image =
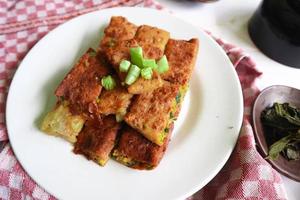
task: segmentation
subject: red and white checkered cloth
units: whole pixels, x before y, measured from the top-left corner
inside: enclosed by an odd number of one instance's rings
[[[75,0],[71,1],[59,0],[8,0],[4,1],[0,1],[0,141],[8,140],[6,131],[4,114],[6,97],[11,79],[21,60],[34,44],[47,33],[58,25],[76,16],[93,11],[105,8],[119,6],[141,6],[162,9],[162,6],[150,0]],[[281,176],[260,156],[256,149],[253,131],[250,122],[251,107],[253,102],[259,91],[255,84],[256,78],[262,74],[255,69],[255,64],[249,57],[245,55],[241,49],[229,44],[225,43],[220,39],[215,38],[218,43],[222,46],[233,63],[239,76],[242,85],[245,105],[243,126],[236,146],[230,158],[226,164],[216,177],[202,189],[188,199],[192,200],[209,199],[286,199],[286,194],[282,184]],[[35,183],[24,171],[16,159],[8,142],[0,155],[0,199],[40,199],[44,200],[55,199]]]

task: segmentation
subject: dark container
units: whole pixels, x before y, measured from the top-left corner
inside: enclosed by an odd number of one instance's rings
[[[296,68],[300,68],[300,0],[263,0],[259,7],[254,14],[250,20],[248,28],[249,34],[251,38],[258,48],[265,54],[269,57],[283,64]]]

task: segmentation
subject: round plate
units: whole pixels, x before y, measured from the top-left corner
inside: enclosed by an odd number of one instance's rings
[[[262,91],[258,96],[255,101],[253,108],[253,121],[255,137],[258,144],[258,146],[263,157],[267,157],[269,149],[266,141],[263,126],[261,122],[261,114],[264,109],[272,106],[275,102],[282,103],[289,103],[293,106],[300,108],[300,90],[287,86],[279,85],[275,85],[267,88]],[[278,159],[274,160],[268,160],[276,170],[280,172],[286,176],[299,182],[300,182],[300,160],[289,161],[281,155],[279,155]]]
[[[191,195],[205,185],[216,175],[226,162],[234,148],[242,122],[243,106],[241,87],[236,73],[230,61],[224,52],[210,36],[181,20],[161,11],[141,8],[114,8],[91,13],[76,18],[60,26],[49,33],[33,47],[21,64],[12,82],[8,96],[6,117],[10,141],[16,156],[26,171],[37,183],[59,199],[142,199],[181,199]],[[109,23],[110,17],[115,15],[124,16],[137,25],[146,24],[159,27],[169,31],[172,38],[182,39],[199,38],[200,42],[200,49],[195,69],[190,85],[190,89],[186,96],[180,117],[175,124],[174,133],[168,149],[163,159],[158,167],[151,171],[141,171],[128,168],[112,160],[103,168],[83,157],[72,153],[72,145],[59,138],[46,135],[37,128],[43,115],[53,107],[55,101],[54,90],[79,57],[90,47],[97,48],[104,28]]]

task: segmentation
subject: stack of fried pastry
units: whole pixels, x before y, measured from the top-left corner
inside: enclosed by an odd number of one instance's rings
[[[58,100],[54,109],[46,115],[40,129],[49,134],[62,137],[74,144],[74,152],[94,161],[103,167],[110,157],[126,166],[138,169],[152,169],[158,165],[168,145],[172,132],[174,122],[179,114],[182,101],[187,90],[197,55],[199,43],[197,39],[185,40],[179,40],[171,39],[168,31],[147,25],[137,26],[131,23],[124,17],[117,16],[111,18],[109,25],[104,29],[104,35],[97,50],[89,49],[65,77],[55,91]],[[121,61],[130,59],[129,48],[141,46],[145,58],[157,60],[166,54],[169,66],[169,70],[162,74],[154,73],[150,80],[140,77],[131,85],[123,84],[126,75],[118,69]],[[100,79],[110,74],[116,81],[116,87],[110,91],[103,88]]]

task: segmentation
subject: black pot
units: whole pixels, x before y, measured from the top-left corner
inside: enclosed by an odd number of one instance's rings
[[[269,57],[283,64],[296,68],[300,68],[300,0],[264,0],[254,14],[250,20],[248,29],[251,38],[258,48],[265,54]]]

